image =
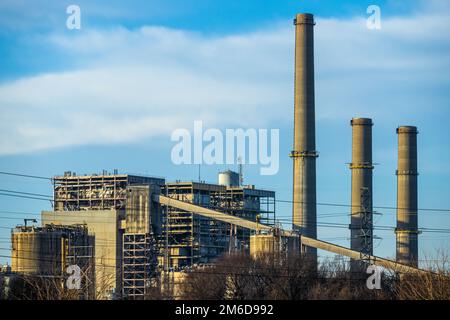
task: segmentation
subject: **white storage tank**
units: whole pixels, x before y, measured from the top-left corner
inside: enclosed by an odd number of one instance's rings
[[[239,174],[233,171],[229,170],[222,172],[219,173],[218,181],[219,179],[219,185],[222,185],[228,187],[238,187],[239,185]]]

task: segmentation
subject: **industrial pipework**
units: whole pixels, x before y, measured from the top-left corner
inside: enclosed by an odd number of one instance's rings
[[[398,165],[396,173],[397,177],[397,217],[396,240],[396,258],[399,263],[405,264],[416,267],[418,266],[418,193],[417,180],[418,176],[417,165],[417,128],[413,126],[402,126],[397,128],[398,140]]]
[[[372,158],[372,120],[368,118],[354,118],[351,120],[352,132],[352,160],[350,167],[352,173],[351,198],[351,222],[350,226],[351,234],[351,249],[359,252],[363,255],[373,255],[373,212],[372,173],[373,169]],[[351,266],[351,271],[361,271],[360,265],[360,261],[352,261]]]
[[[315,24],[313,14],[297,14],[294,23],[296,29],[295,48],[295,73],[294,106],[294,149],[290,155],[293,160],[293,231],[312,238],[317,238],[316,199],[316,159],[318,155],[316,151],[315,138],[315,107],[314,72],[314,38],[313,29]],[[311,259],[317,259],[317,249],[303,246],[300,251],[309,253]]]

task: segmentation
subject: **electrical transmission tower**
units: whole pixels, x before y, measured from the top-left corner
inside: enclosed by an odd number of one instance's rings
[[[359,235],[360,239],[361,257],[361,266],[365,269],[370,262],[370,258],[373,254],[373,214],[372,210],[370,190],[366,187],[361,187],[361,197],[360,204],[361,214],[360,212],[361,220],[361,227]]]

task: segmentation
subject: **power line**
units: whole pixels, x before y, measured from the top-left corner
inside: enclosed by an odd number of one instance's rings
[[[40,216],[41,215],[40,213],[32,212],[24,212],[14,211],[0,210],[0,213],[12,214],[19,215],[36,215]]]
[[[0,195],[14,197],[30,199],[37,200],[54,202],[54,200],[49,198],[43,198],[46,197],[52,197],[47,195],[38,195],[41,197],[34,197],[23,195],[21,194],[29,194],[31,193],[20,192],[16,192],[17,194],[0,193]],[[349,204],[325,203],[316,202],[316,205],[321,206],[347,207],[360,207],[358,206],[353,206]],[[433,208],[435,209],[427,208],[419,208],[418,211],[428,211],[438,213],[443,213],[450,212],[450,209],[443,209]],[[401,209],[407,209],[405,208],[401,208],[385,206],[373,206],[373,208],[384,209],[390,209],[394,210]],[[288,200],[276,200],[275,198],[274,202],[293,203],[301,203],[305,204],[305,202],[296,202]],[[13,191],[7,191],[10,192],[15,192]],[[102,199],[97,199],[100,200]]]
[[[22,174],[9,172],[0,171],[0,174],[5,175],[15,176],[22,177],[38,179],[44,180],[48,180],[53,181],[53,178],[46,177],[33,175]]]
[[[17,249],[0,247],[0,251],[12,251],[17,252],[39,254],[40,256],[41,252],[38,250],[33,250]],[[101,260],[104,261],[109,261],[114,263],[122,261],[120,260],[122,259],[110,258],[102,257]],[[56,260],[46,260],[42,258],[33,258],[37,260],[42,260],[46,262],[53,262]],[[93,246],[92,246],[78,246],[76,247],[93,248]],[[28,259],[29,257],[17,257],[15,258],[24,259]],[[92,253],[92,258],[94,258],[96,253]],[[58,255],[54,253],[53,255]],[[84,250],[88,250],[90,249],[86,249]],[[48,254],[46,255],[50,255],[52,254]],[[100,264],[98,265],[102,265],[104,264]]]
[[[53,181],[53,178],[34,175],[23,174],[1,171],[0,170],[0,174],[15,176],[31,178],[48,180]],[[346,207],[355,207],[350,204],[342,204],[327,202],[316,202],[315,204],[319,206],[325,206]],[[438,208],[419,208],[418,211],[423,211],[444,212],[450,212],[450,209]],[[373,206],[373,208],[384,209],[390,209],[395,210],[400,209],[405,210],[410,208],[402,208],[394,206]],[[298,201],[294,202],[293,200],[288,200],[274,199],[275,202],[288,203],[297,203],[308,204],[304,201]],[[358,204],[354,206],[359,207]]]
[[[14,257],[22,260],[28,260],[44,262],[50,263],[54,263],[56,261],[54,260],[49,260],[41,258],[23,257],[17,258],[19,257]],[[104,264],[90,264],[97,267],[106,268],[113,268],[120,271],[121,267],[117,267]],[[13,258],[13,256],[9,255],[0,255],[0,257],[5,258]],[[92,258],[94,258],[93,256]]]
[[[17,194],[29,195],[42,197],[46,197],[53,198],[53,196],[41,194],[25,192],[21,191],[10,190],[6,189],[0,189],[0,192],[5,192]]]
[[[343,223],[318,221],[316,224],[311,223],[307,225],[316,225],[319,227],[332,227],[339,228],[348,229],[348,224]],[[76,211],[54,211],[59,213],[64,212],[66,216],[63,222],[84,223],[78,219],[74,219],[72,220],[66,218],[70,217],[77,217],[81,219],[85,217],[83,215],[71,213]],[[450,233],[450,228],[435,228],[424,227],[418,229],[423,232],[446,233]],[[389,230],[387,231],[395,230],[395,227],[391,226],[379,225],[375,225],[373,230]],[[237,216],[230,215],[229,218],[231,224],[235,221],[240,221],[244,219]],[[0,219],[15,219],[20,220],[22,219],[17,217],[11,216],[0,216]],[[99,213],[99,216],[93,217],[88,218],[97,220],[104,219],[108,221],[109,217],[102,217]],[[284,218],[276,220],[279,222],[292,223],[292,220],[288,218]],[[209,219],[206,217],[202,217],[199,219]],[[221,223],[226,223],[224,222],[218,222]],[[16,215],[18,212],[15,212]]]
[[[22,195],[12,194],[4,193],[0,193],[0,195],[5,196],[15,197],[20,198],[32,199],[37,200],[48,201],[53,202],[53,200],[48,198],[41,198],[28,196]]]
[[[314,203],[319,206],[325,206],[346,207],[360,207],[359,205],[343,204],[333,203],[319,202]],[[419,208],[418,211],[424,211],[443,212],[450,212],[450,209],[436,208]],[[403,208],[391,206],[373,206],[373,208],[382,209],[389,209],[396,210],[400,209],[401,210],[406,210],[410,208]],[[296,203],[307,204],[307,202],[300,201],[285,200],[275,199],[275,202],[290,203]]]

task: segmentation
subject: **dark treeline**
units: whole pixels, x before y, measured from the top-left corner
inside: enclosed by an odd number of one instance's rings
[[[429,274],[415,274],[401,275],[385,272],[381,273],[381,289],[369,289],[366,284],[369,274],[364,273],[356,274],[350,272],[347,261],[338,259],[321,262],[318,267],[304,255],[281,256],[277,255],[266,255],[254,258],[244,254],[227,254],[211,265],[192,268],[173,281],[166,287],[163,281],[156,281],[145,299],[223,300],[370,300],[450,300],[450,276],[448,255],[441,252],[439,259],[426,261],[427,269],[434,271]],[[5,282],[0,280],[2,299],[39,300],[95,299],[99,296],[92,293],[88,295],[75,291],[65,289],[61,279],[57,278],[45,278],[33,276],[22,276],[13,278],[8,285],[8,292],[5,296]]]

